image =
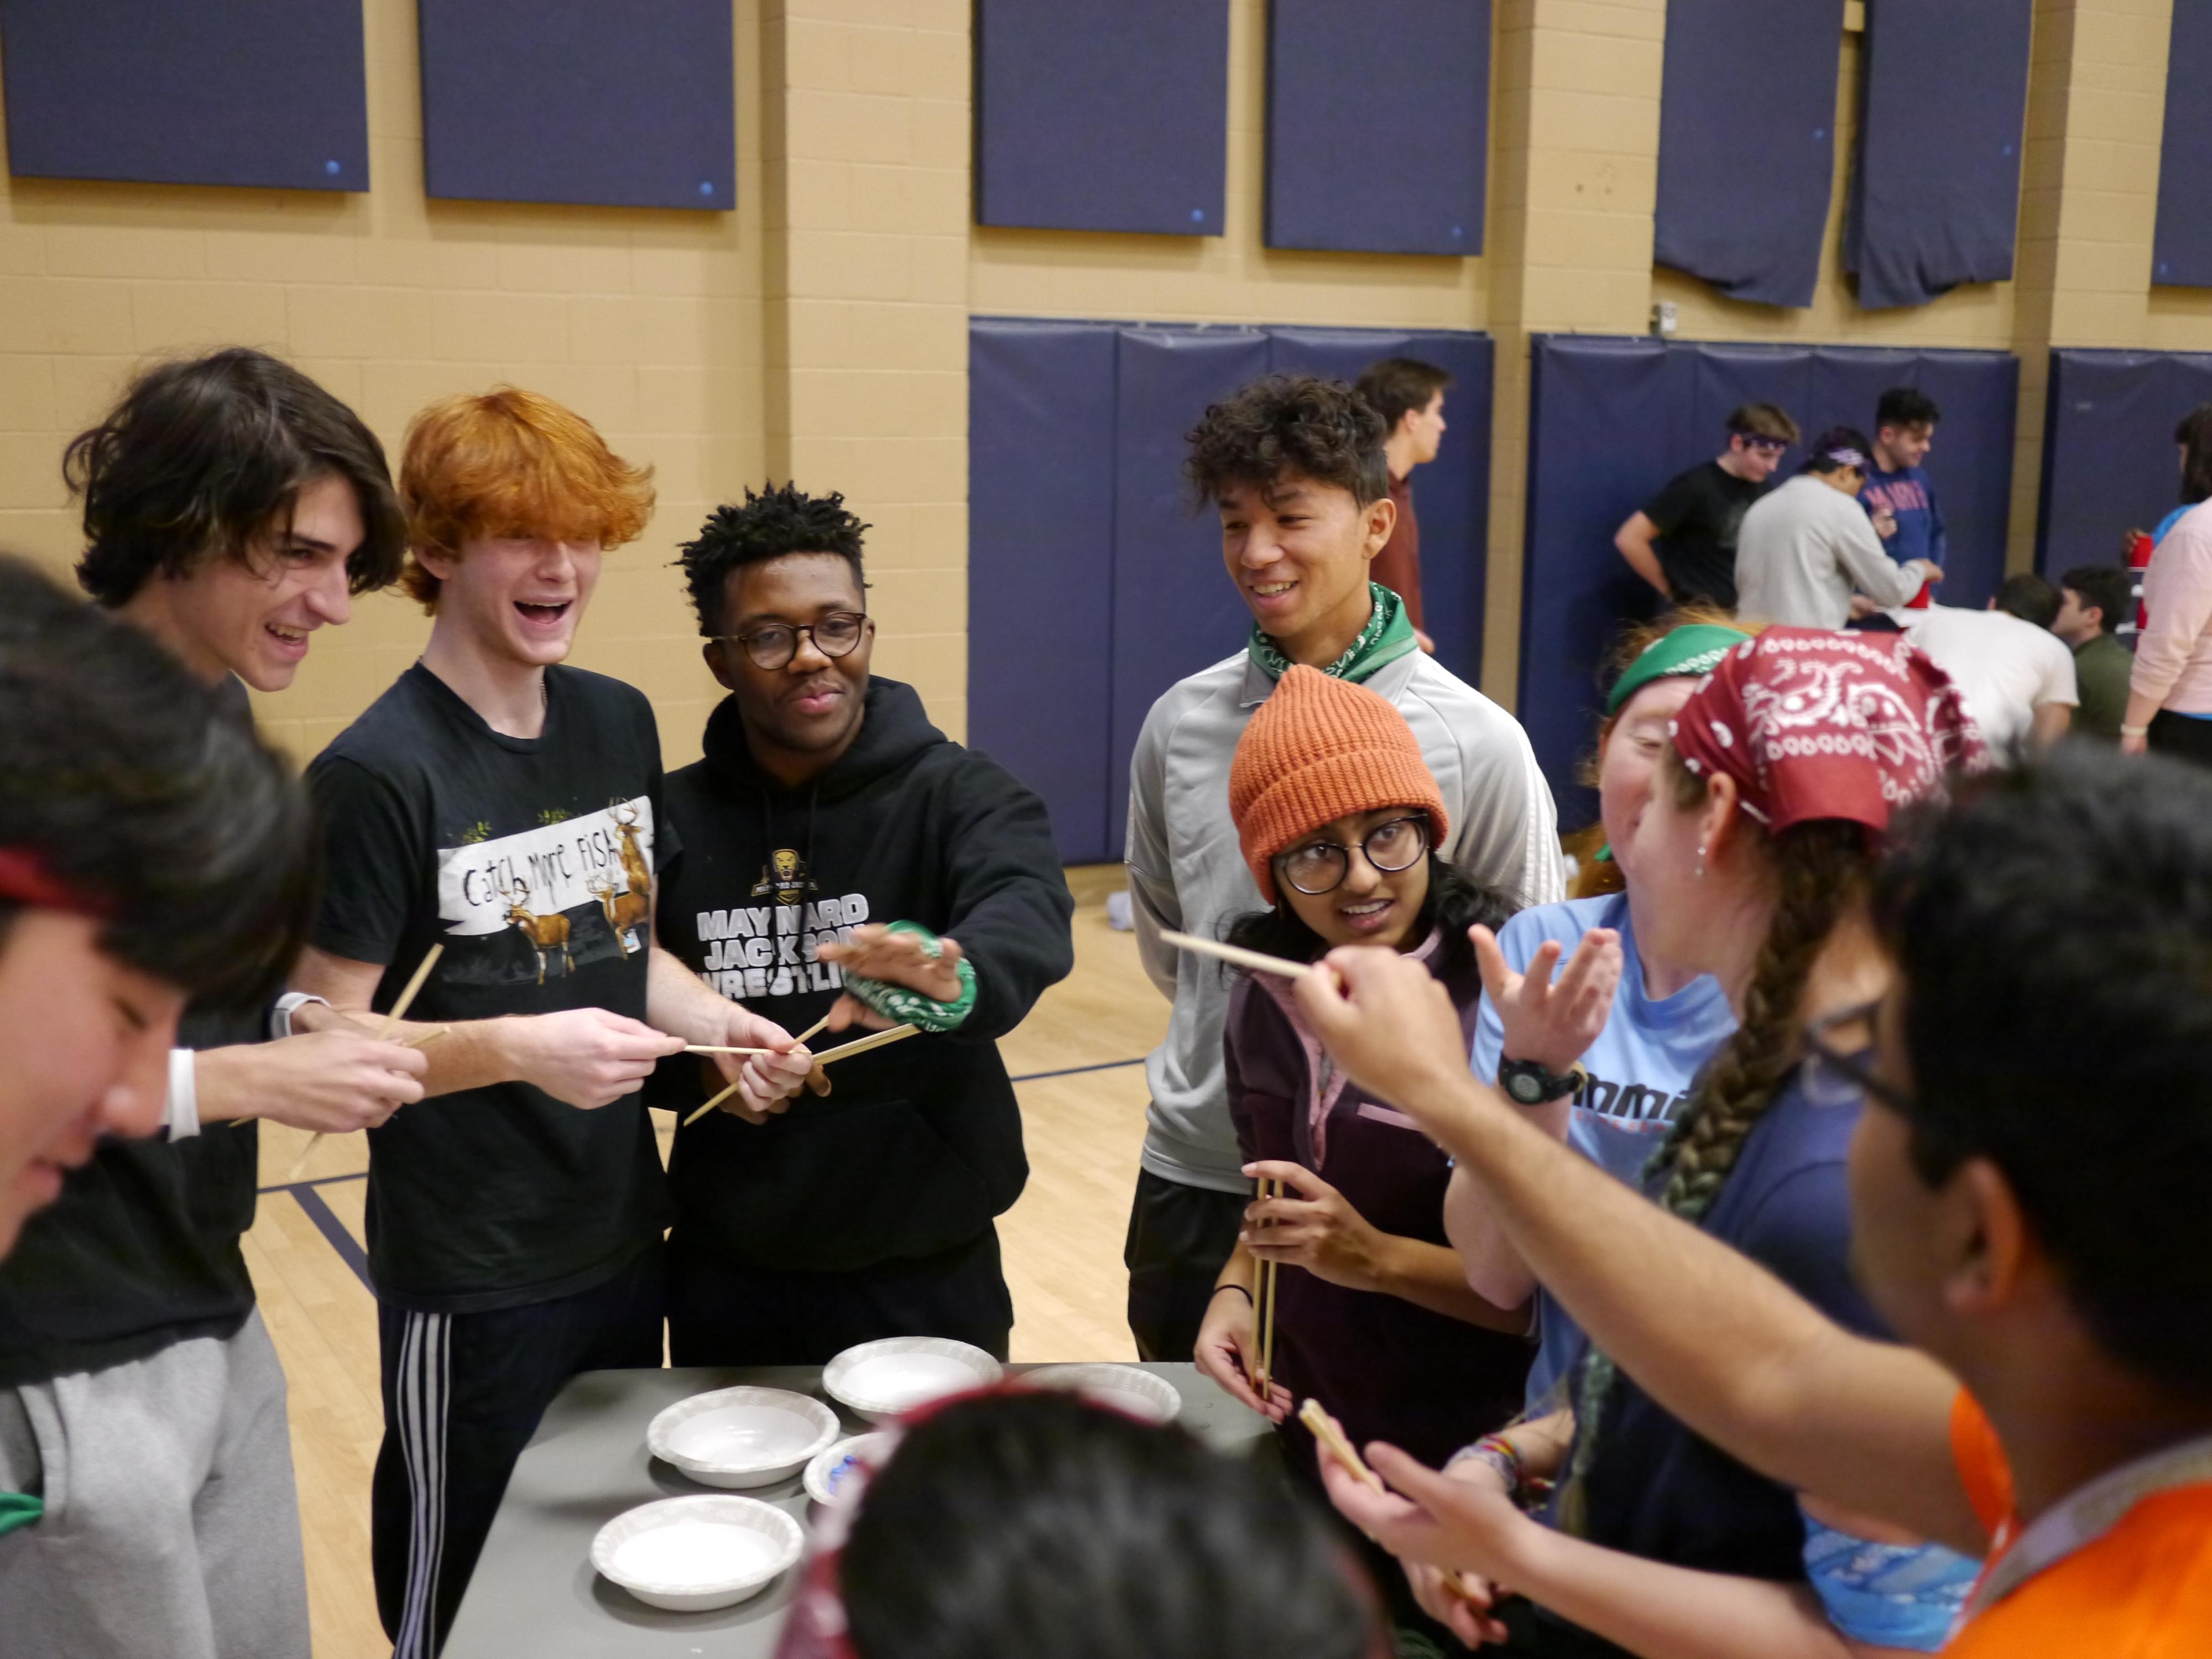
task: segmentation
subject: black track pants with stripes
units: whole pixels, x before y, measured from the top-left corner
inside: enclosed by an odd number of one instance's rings
[[[379,1307],[385,1431],[374,1472],[372,1498],[373,1566],[380,1616],[398,1659],[432,1659],[445,1640],[515,1463],[545,1409],[570,1377],[585,1370],[659,1366],[662,1358],[663,1248],[657,1241],[610,1279],[580,1293],[521,1307],[465,1314],[424,1314]]]

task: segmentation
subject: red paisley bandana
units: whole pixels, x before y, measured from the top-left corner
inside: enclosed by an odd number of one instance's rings
[[[1981,736],[1949,678],[1904,636],[1771,627],[1723,659],[1684,704],[1670,727],[1676,751],[1692,775],[1726,774],[1736,781],[1744,809],[1773,833],[1811,819],[1846,819],[1886,833],[1895,809],[1942,791],[1950,773],[1979,771],[1990,763]]]

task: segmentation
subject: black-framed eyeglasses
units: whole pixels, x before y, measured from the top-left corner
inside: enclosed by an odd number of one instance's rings
[[[1879,1001],[1872,1001],[1837,1011],[1808,1024],[1803,1033],[1808,1067],[1808,1089],[1817,1094],[1848,1091],[1871,1097],[1902,1115],[1911,1115],[1916,1103],[1905,1091],[1877,1077],[1873,1068]]]
[[[865,614],[841,611],[826,614],[812,624],[767,623],[739,635],[708,636],[714,642],[736,644],[756,666],[767,670],[781,669],[795,658],[799,636],[804,634],[823,656],[836,659],[848,655],[859,644],[868,620]]]
[[[1357,844],[1369,864],[1382,873],[1395,873],[1411,867],[1425,855],[1429,847],[1429,825],[1425,816],[1411,816],[1387,821],[1370,829]],[[1348,874],[1350,848],[1343,843],[1316,841],[1279,857],[1276,867],[1286,883],[1302,894],[1318,896],[1336,890]]]

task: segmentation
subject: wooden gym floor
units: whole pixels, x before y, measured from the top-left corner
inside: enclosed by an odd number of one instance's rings
[[[1124,1317],[1121,1251],[1142,1139],[1146,1096],[1141,1060],[1164,1032],[1169,1006],[1141,972],[1132,935],[1109,929],[1104,896],[1122,880],[1119,866],[1070,871],[1076,897],[1076,968],[1000,1045],[1022,1106],[1031,1175],[1022,1200],[999,1224],[1017,1314],[1012,1352],[1018,1361],[1133,1358]],[[382,1659],[391,1652],[376,1617],[369,1571],[368,1482],[381,1432],[375,1314],[362,1253],[366,1146],[359,1136],[326,1140],[297,1183],[283,1185],[307,1139],[303,1133],[266,1123],[262,1133],[263,1198],[245,1249],[289,1384],[289,1418],[302,1516],[316,1659]],[[655,1114],[665,1146],[673,1119]]]

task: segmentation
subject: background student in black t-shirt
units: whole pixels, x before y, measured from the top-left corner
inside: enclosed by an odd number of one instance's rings
[[[692,1042],[793,1048],[785,1030],[717,996],[655,942],[657,873],[676,847],[664,817],[659,744],[648,700],[625,684],[563,666],[607,548],[636,538],[652,510],[648,476],[615,456],[586,421],[546,398],[507,389],[434,404],[410,424],[400,477],[412,546],[404,582],[435,619],[423,657],[317,758],[308,775],[325,813],[329,872],[320,915],[295,981],[344,1009],[386,1011],[434,944],[443,949],[400,1034],[451,1025],[429,1056],[428,1099],[372,1132],[367,1219],[371,1274],[379,1299],[386,1432],[373,1482],[373,1561],[380,1613],[400,1659],[434,1654],[459,1605],[514,1464],[549,1401],[580,1370],[661,1363],[662,1235],[671,1216],[653,1133],[636,1091],[657,1060]],[[766,1109],[803,1082],[811,1061],[795,1056],[717,1057],[751,1109]]]
[[[1729,444],[1720,455],[1678,474],[1646,507],[1630,515],[1616,533],[1615,545],[1633,570],[1662,596],[1677,604],[1703,602],[1732,611],[1737,602],[1735,569],[1737,534],[1745,512],[1764,494],[1789,447],[1799,441],[1799,429],[1787,412],[1770,403],[1753,403],[1736,408],[1728,418]]]
[[[682,555],[709,667],[730,694],[709,718],[702,759],[668,780],[669,817],[684,845],[665,882],[667,945],[727,1000],[802,1030],[825,1012],[839,1025],[862,1012],[842,990],[846,970],[957,1003],[962,963],[973,975],[973,1003],[952,1027],[838,1063],[828,1097],[802,1097],[781,1115],[734,1109],[680,1128],[670,1166],[678,1214],[670,1244],[670,1349],[676,1364],[817,1363],[860,1341],[906,1334],[957,1337],[1006,1357],[1013,1316],[994,1222],[1017,1199],[1027,1176],[1018,1108],[995,1043],[1072,965],[1071,902],[1042,802],[996,763],[952,742],[930,723],[912,687],[869,674],[874,624],[866,616],[861,524],[835,494],[812,497],[787,484],[718,510]],[[687,1056],[665,1066],[663,1081],[685,1113],[701,1099],[698,1069]]]
[[[258,1116],[323,1132],[359,1129],[421,1096],[422,1057],[357,1029],[326,1007],[239,996],[198,1000],[182,1018],[161,1133],[149,1139],[107,1142],[31,1223],[0,1274],[0,1481],[34,1490],[49,1464],[69,1468],[69,1534],[35,1528],[0,1540],[0,1608],[22,1650],[81,1656],[306,1654],[309,1636],[304,1567],[280,1364],[259,1317],[240,1242],[256,1212]],[[380,445],[353,413],[295,368],[256,351],[230,349],[157,366],[137,379],[107,419],[70,445],[65,471],[84,499],[82,585],[214,691],[219,717],[249,725],[245,686],[272,693],[289,686],[316,629],[347,620],[351,596],[391,581],[404,550],[400,520]]]

